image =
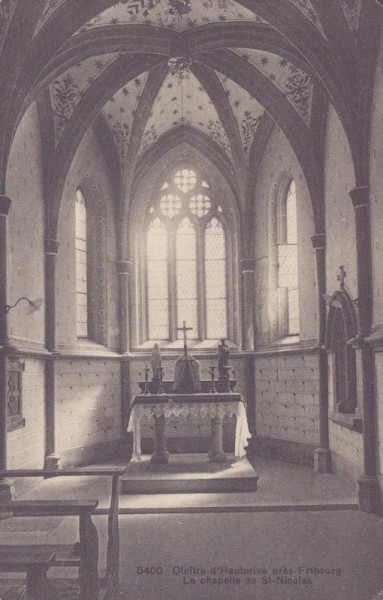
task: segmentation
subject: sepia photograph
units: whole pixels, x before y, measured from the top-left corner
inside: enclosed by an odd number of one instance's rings
[[[383,0],[0,0],[0,600],[383,600]]]

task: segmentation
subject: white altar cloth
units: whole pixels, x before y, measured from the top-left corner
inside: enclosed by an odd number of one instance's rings
[[[167,418],[173,415],[177,416],[181,415],[187,417],[188,415],[214,418],[212,417],[236,416],[235,445],[235,449],[234,453],[236,457],[241,457],[245,455],[248,444],[251,434],[249,430],[245,406],[243,401],[233,401],[214,403],[215,402],[195,403],[179,403],[172,401],[164,403],[137,404],[132,407],[127,432],[133,432],[133,459],[139,459],[141,455],[141,433],[140,428],[142,417],[146,418],[159,417],[163,414]]]

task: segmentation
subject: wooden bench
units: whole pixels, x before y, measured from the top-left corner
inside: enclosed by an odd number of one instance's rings
[[[54,564],[55,556],[51,549],[47,549],[36,545],[25,545],[21,547],[9,545],[0,545],[0,572],[26,572],[26,600],[40,600],[47,598],[48,590],[48,582],[46,576],[47,571]]]
[[[117,597],[119,586],[119,536],[118,521],[119,477],[125,472],[125,467],[112,467],[110,468],[78,469],[50,471],[42,470],[6,470],[0,471],[0,478],[31,477],[54,477],[69,476],[73,477],[92,476],[112,476],[111,502],[107,511],[97,508],[98,500],[16,500],[11,503],[12,516],[33,517],[45,517],[79,515],[79,542],[73,545],[46,544],[38,545],[41,550],[55,555],[51,566],[77,566],[81,600],[111,600]],[[106,511],[108,516],[108,534],[106,568],[106,575],[103,579],[98,576],[98,557],[99,547],[97,530],[92,520],[92,516],[98,514],[105,514]],[[25,546],[20,545],[13,548],[20,548],[19,552],[24,554]]]

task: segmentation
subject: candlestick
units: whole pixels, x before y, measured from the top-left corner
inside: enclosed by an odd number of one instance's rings
[[[231,367],[228,365],[224,365],[223,367],[225,375],[223,380],[225,385],[224,388],[224,393],[229,393],[231,392],[230,383],[230,375]]]
[[[148,385],[148,373],[150,369],[149,368],[145,362],[145,384],[143,394],[149,394],[150,392]]]
[[[159,394],[164,394],[165,392],[163,385],[163,378],[164,368],[162,367],[158,367],[159,374],[160,378],[159,386],[157,392]]]

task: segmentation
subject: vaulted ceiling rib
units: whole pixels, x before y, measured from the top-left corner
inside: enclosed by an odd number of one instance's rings
[[[241,180],[257,140],[259,124],[267,112],[282,127],[294,147],[303,138],[312,149],[315,145],[311,116],[315,89],[323,95],[327,93],[347,122],[352,121],[352,83],[348,81],[352,68],[345,45],[339,60],[335,61],[331,44],[336,44],[329,21],[323,18],[323,11],[318,0],[166,0],[93,0],[87,4],[74,0],[47,0],[38,22],[30,48],[30,66],[26,55],[21,75],[25,96],[16,91],[11,112],[24,110],[31,101],[42,94],[50,98],[54,125],[57,161],[62,161],[65,148],[70,148],[70,156],[86,130],[96,118],[108,129],[120,159],[121,169],[134,167],[128,160],[131,151],[139,158],[165,143],[172,131],[195,131],[198,139],[206,139],[224,153]],[[350,30],[351,45],[358,29],[362,0],[334,0],[337,4],[336,19],[341,19],[341,27]],[[179,57],[190,60],[190,70],[180,82],[170,73],[169,60]],[[13,0],[6,0],[5,5],[11,10]],[[154,78],[157,69],[161,69],[161,77]],[[42,48],[47,52],[43,65]],[[4,19],[0,19],[0,27],[4,30]],[[149,93],[153,96],[150,101],[144,98]],[[339,46],[333,47],[339,56]]]

